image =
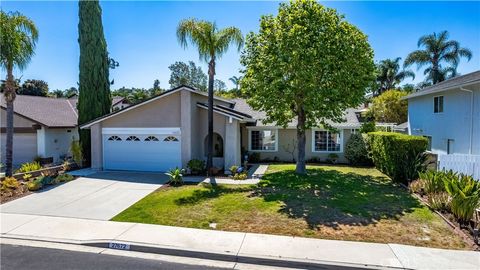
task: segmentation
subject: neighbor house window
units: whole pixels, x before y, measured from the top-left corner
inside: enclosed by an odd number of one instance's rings
[[[316,152],[341,152],[342,136],[342,134],[340,133],[329,131],[314,131],[313,134],[313,151]]]
[[[255,151],[277,151],[277,130],[275,129],[266,129],[262,130],[251,130],[250,133],[250,150]]]
[[[444,96],[438,96],[434,97],[434,113],[442,113],[444,110]]]

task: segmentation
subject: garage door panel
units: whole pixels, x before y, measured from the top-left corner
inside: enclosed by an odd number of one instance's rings
[[[28,162],[32,162],[37,154],[37,142],[36,133],[15,133],[13,140],[13,163],[15,167],[23,163]],[[0,137],[1,147],[0,146],[1,152],[1,162],[5,164],[5,154],[6,134],[2,133]]]
[[[172,168],[181,167],[181,155],[180,136],[172,134],[149,134],[104,134],[103,140],[104,154],[104,168],[110,170],[126,170],[149,171],[166,171]],[[165,139],[174,135],[177,141],[165,141]],[[113,135],[122,140],[109,140]],[[131,141],[126,141],[131,135],[137,138],[131,137]]]

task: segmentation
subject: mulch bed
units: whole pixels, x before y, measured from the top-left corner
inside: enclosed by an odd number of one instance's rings
[[[6,191],[0,193],[0,204],[3,204],[10,201],[32,194],[32,192],[28,190],[26,183],[26,182],[21,181],[19,187],[14,190],[10,189]]]

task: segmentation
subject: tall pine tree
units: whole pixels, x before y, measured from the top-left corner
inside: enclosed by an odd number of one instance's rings
[[[104,37],[102,22],[102,11],[98,0],[79,0],[79,23],[78,27],[79,35],[80,56],[79,71],[79,98],[77,107],[78,111],[78,124],[80,125],[110,112],[111,105],[111,101],[109,77],[109,64],[106,41]],[[91,142],[89,130],[79,130],[80,136],[80,141],[86,162],[86,166],[90,164],[90,148]]]

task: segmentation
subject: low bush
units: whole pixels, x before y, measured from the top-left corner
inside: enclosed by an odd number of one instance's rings
[[[15,189],[19,187],[20,185],[20,184],[17,179],[16,179],[13,177],[7,177],[2,181],[1,182],[1,190],[3,191],[9,189]]]
[[[33,180],[35,181],[31,181],[27,183],[27,187],[29,191],[36,191],[42,188],[43,186],[42,182],[41,181]]]
[[[441,192],[437,193],[432,193],[428,195],[427,200],[427,201],[431,208],[441,211],[450,211],[450,206],[451,198],[449,194],[445,192]]]
[[[205,169],[205,162],[202,160],[196,159],[192,159],[187,163],[187,167],[190,171],[193,174],[197,174],[203,172]]]
[[[474,180],[472,176],[461,174],[457,177],[452,177],[445,180],[445,188],[448,193],[452,198],[451,203],[451,211],[453,215],[457,218],[460,224],[467,224],[473,217],[474,212],[476,208],[480,206],[480,182]]]
[[[352,134],[345,146],[345,156],[349,161],[353,165],[367,165],[372,164],[372,162],[368,155],[367,147],[364,139],[362,134]]]
[[[233,175],[237,173],[239,168],[239,166],[234,165],[230,167],[229,170],[232,174]]]
[[[72,180],[75,178],[71,175],[67,174],[60,174],[62,175],[58,175],[55,179],[55,181],[59,183],[62,182],[67,182]]]
[[[327,160],[329,163],[336,164],[338,160],[338,156],[339,158],[338,154],[333,153],[329,153],[331,154],[328,154]]]
[[[22,176],[22,177],[24,181],[28,181],[31,177],[32,179],[32,174],[29,174],[27,173]]]
[[[241,172],[243,173],[236,173],[233,177],[234,180],[244,180],[248,178],[248,176],[246,172]]]
[[[423,154],[427,147],[428,143],[427,139],[423,137],[390,132],[371,132],[366,136],[366,140],[369,150],[369,154],[377,168],[382,172],[389,176],[393,181],[407,184],[412,180],[417,178],[418,172],[423,170],[425,167],[426,156]]]
[[[412,192],[417,193],[421,195],[424,195],[425,193],[424,189],[425,185],[425,181],[424,180],[420,178],[420,179],[415,180],[411,182],[410,181],[409,188]]]
[[[26,163],[22,164],[20,168],[15,172],[17,173],[23,173],[40,170],[42,167],[39,162],[33,162],[29,163]]]
[[[183,170],[178,168],[172,169],[166,173],[170,178],[170,182],[169,180],[170,185],[177,186],[179,186],[183,184]]]
[[[423,180],[423,191],[428,195],[430,194],[443,192],[445,191],[445,187],[444,180],[446,179],[446,175],[444,172],[440,171],[432,171],[428,170],[430,171],[420,172],[419,174],[419,178]]]
[[[55,178],[54,178],[50,176],[42,175],[43,176],[39,176],[33,181],[38,181],[42,183],[42,186],[48,185],[52,185],[55,184]]]

